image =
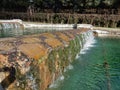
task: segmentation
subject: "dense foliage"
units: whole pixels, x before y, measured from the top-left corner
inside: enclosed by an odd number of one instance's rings
[[[120,0],[1,0],[0,6],[0,10],[7,11],[26,11],[29,5],[33,5],[35,10],[38,12],[45,11],[45,10],[49,11],[49,10],[53,12],[62,12],[62,11],[64,12],[69,11],[69,12],[71,11],[78,12],[82,9],[91,8],[118,8],[119,6]]]

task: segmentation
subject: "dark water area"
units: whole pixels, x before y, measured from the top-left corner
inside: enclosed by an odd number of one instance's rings
[[[103,38],[95,38],[95,42],[93,45],[93,47],[91,47],[88,49],[87,49],[85,53],[80,53],[78,58],[72,63],[73,69],[69,70],[67,70],[64,74],[64,80],[59,80],[61,81],[57,82],[57,86],[48,89],[51,90],[120,90],[120,38],[105,38],[101,37]]]

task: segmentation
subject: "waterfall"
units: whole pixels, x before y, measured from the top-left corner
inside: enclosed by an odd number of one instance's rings
[[[89,51],[90,46],[91,48],[95,42],[95,41],[92,31],[89,31],[82,34],[83,38],[82,36],[83,42],[84,44],[82,49],[81,50],[79,54],[85,54],[88,49]]]
[[[93,34],[91,30],[90,30],[87,32],[82,33],[81,38],[79,36],[80,48],[81,46],[80,52],[76,55],[76,59],[80,57],[79,56],[80,54],[84,54],[88,51],[86,50],[89,50],[90,46],[91,48],[95,42],[95,40]]]
[[[11,22],[9,21],[0,21],[0,37],[14,36],[22,35],[23,33],[23,25],[20,23],[16,21],[11,20]]]
[[[76,59],[79,58],[79,54],[85,54],[87,50],[91,47],[92,47],[95,42],[93,34],[91,30],[87,31],[89,32],[85,32],[81,34],[82,35],[75,37],[79,40],[78,41],[81,48],[79,51],[80,52],[76,55]],[[54,89],[52,88],[57,88],[64,80],[65,77],[64,74],[62,74],[61,70],[60,73],[61,74],[59,78],[58,76],[58,79],[52,83],[49,87],[50,90]],[[71,63],[70,61],[70,64],[67,66],[65,68],[63,73],[64,73],[68,70],[70,70],[74,68]],[[75,47],[78,47],[75,45],[79,45],[75,43],[77,42],[75,41],[73,41]],[[72,55],[70,54],[71,55],[67,58],[70,59],[68,58]]]

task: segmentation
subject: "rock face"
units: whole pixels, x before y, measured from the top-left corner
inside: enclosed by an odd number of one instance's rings
[[[7,90],[44,90],[48,88],[51,83],[52,83],[61,75],[65,68],[67,66],[73,61],[79,51],[81,47],[80,45],[81,33],[88,31],[88,29],[82,28],[78,30],[70,30],[58,32],[53,32],[38,34],[37,35],[25,36],[14,38],[4,38],[0,40],[0,75],[3,75],[4,79],[3,78],[2,80],[0,76],[1,83],[2,88],[7,88]]]

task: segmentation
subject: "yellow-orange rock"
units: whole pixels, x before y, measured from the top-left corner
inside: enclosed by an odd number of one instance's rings
[[[57,35],[63,40],[68,42],[70,39],[69,37],[68,37],[64,34],[60,32],[56,32]]]
[[[54,48],[61,46],[63,46],[61,42],[58,40],[54,38],[50,38],[45,40],[46,43]]]
[[[40,35],[47,37],[48,38],[55,38],[55,36],[51,33],[44,33]]]
[[[36,44],[23,44],[18,47],[18,49],[26,55],[30,57],[31,58],[33,58],[37,60],[42,57],[46,55],[47,55],[48,49],[43,46],[40,44],[34,43]]]
[[[31,37],[26,37],[28,38],[23,38],[22,41],[24,43],[32,43],[41,42],[41,40],[37,38],[33,37],[29,38]]]
[[[7,42],[0,42],[0,51],[9,51],[13,49],[14,48],[12,44]]]

